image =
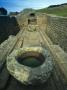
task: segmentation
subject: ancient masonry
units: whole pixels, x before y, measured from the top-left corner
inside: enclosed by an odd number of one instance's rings
[[[6,16],[0,16],[0,53],[0,90],[23,90],[32,90],[32,87],[35,89],[33,90],[43,90],[41,89],[50,90],[66,90],[67,88],[67,18],[50,15],[48,15],[44,13],[37,13],[33,11],[32,12],[26,13],[21,13],[14,17]],[[43,57],[40,57],[40,56],[44,54],[47,58],[43,63],[41,66],[41,67],[33,69],[25,67],[22,67],[23,66],[19,64],[18,65],[16,60],[19,60],[17,56],[20,56],[20,58],[22,53],[24,55],[22,58],[25,58],[25,55],[27,56],[33,54],[31,55],[41,58],[41,61]],[[41,81],[44,85],[40,86],[35,86],[37,87],[29,86],[24,86],[24,85],[19,82],[21,82],[27,85],[28,84],[35,83],[35,80]],[[25,52],[29,52],[28,54],[25,54]],[[20,73],[24,72],[24,74],[24,75]],[[37,54],[33,53],[34,52],[37,52]],[[39,72],[42,71],[43,71],[44,69],[44,72]],[[22,69],[20,68],[24,68]],[[22,70],[24,69],[24,71]],[[47,64],[44,64],[45,63]],[[44,82],[45,81],[47,82]]]

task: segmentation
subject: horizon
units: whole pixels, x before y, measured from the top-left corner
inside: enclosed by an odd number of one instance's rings
[[[15,11],[19,12],[25,9],[26,8],[39,9],[45,8],[50,6],[53,5],[57,5],[67,3],[67,1],[65,0],[60,1],[62,0],[55,1],[57,0],[33,0],[35,1],[31,0],[11,0],[13,1],[5,0],[7,1],[3,0],[0,0],[0,7],[6,8],[8,12],[17,12]]]

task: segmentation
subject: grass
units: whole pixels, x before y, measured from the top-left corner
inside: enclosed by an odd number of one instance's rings
[[[47,8],[37,10],[37,12],[40,12],[50,14],[54,14],[55,15],[67,17],[67,6],[61,6],[57,7]]]

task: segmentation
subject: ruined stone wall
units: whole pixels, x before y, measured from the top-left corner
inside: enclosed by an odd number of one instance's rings
[[[0,16],[0,43],[1,43],[6,39],[7,39],[9,35],[16,35],[20,29],[15,17],[4,16]]]
[[[45,30],[47,26],[47,18],[46,14],[41,14],[37,15],[37,24],[41,30]]]
[[[27,26],[28,24],[28,19],[26,14],[19,14],[19,16],[18,14],[16,18],[20,28],[22,31],[22,28]]]
[[[30,18],[29,14],[24,14],[20,13],[22,14],[17,15],[17,20],[19,25],[22,30],[23,26],[28,26],[28,19]],[[34,25],[40,25],[38,26],[43,27],[44,25],[44,28],[47,23],[47,17],[45,13],[44,15],[39,13],[34,13],[36,18],[36,22],[38,22]]]
[[[47,19],[47,23],[48,21],[47,26],[46,32],[47,34],[53,42],[55,44],[59,45],[61,47],[67,52],[67,18],[59,17],[53,16],[49,16],[48,14]]]
[[[34,14],[36,15],[37,19],[37,24],[40,29],[40,30],[44,30],[53,42],[55,44],[59,45],[61,47],[67,52],[67,18],[61,17],[50,15],[39,13]],[[17,16],[17,21],[21,30],[24,28],[22,27],[27,27],[28,25],[28,14],[22,14],[22,13]]]

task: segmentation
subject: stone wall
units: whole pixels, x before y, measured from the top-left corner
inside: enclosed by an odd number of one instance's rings
[[[37,14],[37,24],[41,30],[45,30],[47,26],[47,15],[45,14],[39,14],[41,13]]]
[[[5,15],[1,16],[0,17],[0,43],[1,43],[8,38],[9,35],[16,35],[20,29],[15,17],[3,16]]]
[[[26,14],[21,14],[23,13],[19,14],[18,14],[16,18],[20,28],[22,31],[22,28],[27,26],[28,24],[28,19]]]
[[[47,22],[47,28],[46,32],[47,34],[53,42],[55,44],[59,45],[61,47],[67,52],[67,18],[59,17],[47,15],[47,20],[48,24]]]

